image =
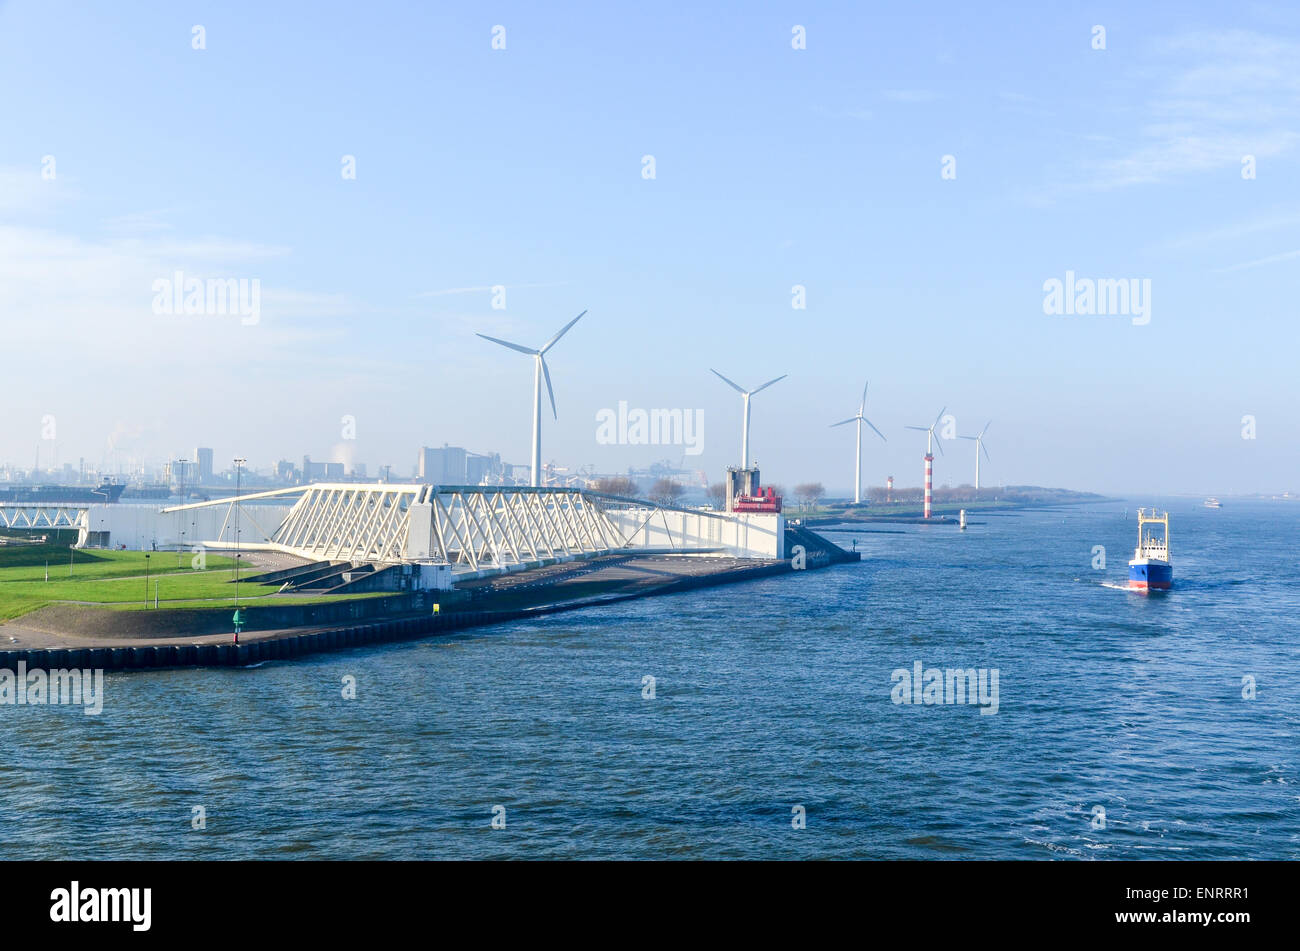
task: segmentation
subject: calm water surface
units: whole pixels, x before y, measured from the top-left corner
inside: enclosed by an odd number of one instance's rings
[[[1103,585],[1124,583],[1136,532],[1133,502],[975,518],[970,530],[907,527],[900,535],[836,530],[827,535],[866,554],[857,565],[477,630],[462,636],[346,652],[248,669],[109,674],[104,714],[90,718],[78,708],[0,707],[0,856],[7,858],[663,858],[1300,858],[1300,505],[1233,501],[1217,512],[1171,500],[1175,592],[1145,597]],[[925,665],[999,669],[999,712],[988,717],[975,706],[900,706],[891,702],[891,671]],[[1106,546],[1107,570],[1092,569],[1093,545]],[[206,809],[207,830],[191,830],[192,807]],[[357,678],[357,700],[340,696],[346,675]],[[490,828],[495,805],[505,806],[506,829]],[[1259,684],[1255,701],[1241,697],[1247,674]],[[794,806],[806,810],[807,828],[792,829]],[[655,699],[641,696],[645,676],[656,677]],[[1105,809],[1105,828],[1094,828],[1095,806]]]

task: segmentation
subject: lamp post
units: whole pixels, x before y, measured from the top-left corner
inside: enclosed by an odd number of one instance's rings
[[[236,611],[238,611],[240,554],[240,501],[242,466],[246,463],[246,458],[235,458],[234,462],[236,469],[237,485],[235,501],[235,596]]]
[[[146,577],[144,606],[147,610],[148,606],[149,582],[149,565],[150,553],[145,552],[145,559]]]
[[[178,459],[179,469],[179,491],[181,508],[177,511],[179,529],[178,568],[182,563],[182,554],[185,548],[184,539],[184,508],[185,502],[184,483],[185,467],[188,460]]]
[[[237,482],[235,502],[235,609],[233,617],[234,635],[234,644],[238,646],[238,639],[244,620],[243,614],[239,606],[238,593],[240,556],[240,503],[242,466],[247,461],[243,458],[236,458],[234,462],[236,467],[236,478]]]

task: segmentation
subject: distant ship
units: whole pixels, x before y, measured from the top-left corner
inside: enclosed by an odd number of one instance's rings
[[[1137,510],[1138,522],[1138,543],[1133,560],[1129,561],[1129,588],[1143,591],[1171,589],[1173,576],[1172,565],[1169,559],[1168,512],[1157,514],[1155,509],[1148,515],[1142,507]],[[1148,526],[1161,526],[1162,531],[1146,530]]]
[[[1221,508],[1221,502],[1217,498],[1211,497],[1206,499],[1203,503],[1205,507],[1216,509]]]
[[[69,486],[48,484],[42,485],[0,485],[0,505],[91,504],[117,503],[126,485],[105,480],[97,487]]]

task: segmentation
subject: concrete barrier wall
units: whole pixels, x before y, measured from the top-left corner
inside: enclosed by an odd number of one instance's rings
[[[177,513],[163,513],[159,504],[115,503],[88,506],[80,543],[87,544],[87,533],[109,532],[109,547],[118,548],[125,544],[129,550],[150,550],[154,548],[173,548],[183,543],[188,550],[200,542],[221,540],[229,543],[234,541],[234,518],[232,514],[227,525],[228,506],[216,506]],[[248,544],[267,541],[266,533],[273,533],[288,515],[293,504],[243,503],[241,507],[240,540]]]
[[[781,559],[785,558],[785,527],[783,514],[749,513],[709,514],[666,510],[655,512],[643,527],[640,523],[647,517],[644,509],[614,510],[606,510],[614,524],[625,536],[634,531],[633,543],[635,547],[692,549],[705,548],[721,548],[723,554],[744,558]]]
[[[23,616],[23,627],[55,634],[74,630],[79,636],[128,639],[191,637],[232,632],[233,607],[210,609],[167,609],[125,612],[102,608],[55,604]],[[386,597],[308,604],[244,604],[247,631],[280,630],[293,627],[341,624],[394,615],[431,613],[433,603],[443,603],[448,597],[436,592],[410,592]]]

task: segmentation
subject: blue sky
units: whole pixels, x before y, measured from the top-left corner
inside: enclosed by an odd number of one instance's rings
[[[867,414],[890,439],[867,441],[864,481],[919,484],[924,436],[903,430],[947,408],[964,434],[991,420],[984,480],[1123,492],[1249,492],[1297,489],[1296,287],[1300,264],[1300,10],[1284,4],[1007,4],[992,12],[954,5],[800,4],[161,4],[95,5],[7,2],[0,6],[0,311],[7,343],[0,460],[29,466],[39,443],[43,461],[156,461],[209,444],[221,461],[346,457],[407,472],[420,445],[460,444],[528,461],[532,379],[527,360],[475,338],[478,331],[536,346],[583,308],[590,312],[550,355],[560,419],[544,421],[543,458],[607,472],[683,455],[674,447],[598,445],[595,414],[609,406],[702,410],[705,452],[685,461],[713,477],[739,457],[740,400],[707,370],[711,367],[749,386],[786,372],[790,376],[754,399],[753,454],[773,482],[819,481],[845,492],[852,481],[852,428],[827,425],[854,413],[864,379],[872,381]],[[154,314],[151,281],[176,272],[259,279],[261,319]],[[1077,276],[1151,281],[1151,321],[1043,314],[1044,281]],[[972,481],[971,443],[952,443],[936,463],[937,483]],[[806,286],[807,309],[791,308],[793,285]],[[356,440],[341,439],[342,416],[356,417]],[[791,49],[793,26],[806,27],[807,49]],[[506,286],[506,309],[492,308],[491,286]],[[340,175],[342,156],[356,156],[356,180]],[[495,24],[506,27],[506,49],[490,48]],[[1255,156],[1257,178],[1242,178],[1242,156]],[[1242,439],[1244,415],[1255,416],[1257,439]],[[942,156],[955,157],[956,178],[941,178]],[[656,178],[642,178],[642,156],[655,156]],[[192,49],[193,25],[204,26],[206,49]],[[1093,26],[1106,27],[1106,49],[1093,49]],[[58,423],[55,440],[41,439],[47,415]]]

